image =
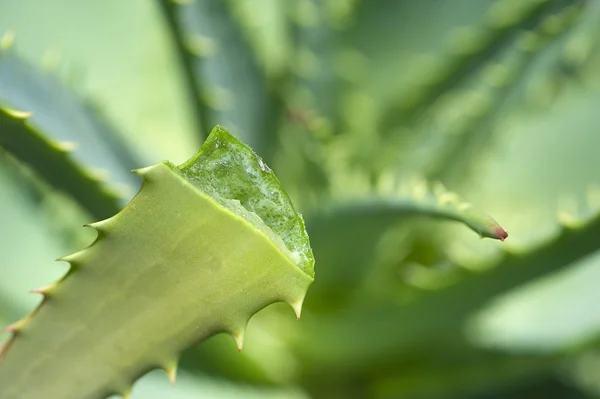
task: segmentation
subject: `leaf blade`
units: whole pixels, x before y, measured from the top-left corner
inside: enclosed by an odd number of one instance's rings
[[[86,209],[97,218],[102,219],[116,212],[120,209],[122,201],[121,197],[106,187],[74,161],[65,146],[53,141],[42,134],[29,123],[27,113],[20,113],[0,107],[0,145],[16,157],[33,168],[38,174],[55,187],[71,195]]]
[[[123,210],[111,218],[91,225],[99,234],[95,242],[86,249],[61,259],[72,264],[69,273],[59,282],[41,291],[45,298],[43,304],[30,315],[8,328],[14,335],[0,358],[0,385],[9,388],[0,393],[2,399],[43,395],[49,398],[102,398],[114,393],[128,393],[134,381],[153,367],[171,370],[184,349],[219,332],[232,334],[239,346],[249,318],[259,310],[274,302],[283,301],[291,304],[298,317],[306,291],[314,279],[272,238],[247,218],[248,212],[239,212],[219,204],[218,199],[202,191],[174,165],[164,162],[138,171],[144,181],[140,192]],[[230,172],[243,171],[252,175],[259,172],[233,162]],[[250,157],[257,156],[246,146],[237,149]],[[210,156],[210,138],[204,150]],[[222,129],[215,129],[216,134],[227,135]],[[290,209],[278,209],[283,215]],[[72,370],[67,376],[64,369]]]

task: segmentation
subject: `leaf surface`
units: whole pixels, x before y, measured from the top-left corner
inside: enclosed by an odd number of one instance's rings
[[[200,341],[220,332],[231,333],[241,351],[245,326],[252,315],[269,304],[280,301],[288,302],[298,315],[307,289],[313,280],[312,268],[314,262],[302,222],[272,173],[252,151],[220,127],[216,127],[198,155],[179,167],[166,161],[137,171],[144,183],[136,197],[117,215],[91,225],[98,233],[97,239],[86,249],[60,259],[70,263],[71,268],[63,280],[37,291],[44,295],[44,302],[32,314],[7,328],[14,335],[0,354],[0,398],[103,398],[112,394],[128,395],[134,381],[151,369],[162,368],[174,379],[178,358],[183,350]],[[205,182],[223,177],[215,191]],[[292,232],[280,238],[278,233]]]

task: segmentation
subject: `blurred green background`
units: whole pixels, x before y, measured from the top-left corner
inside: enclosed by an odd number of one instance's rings
[[[589,228],[587,249],[558,239],[554,252],[543,249],[563,234],[559,220],[595,227],[600,197],[600,1],[412,0],[221,0],[232,17],[218,20],[213,0],[196,0],[178,21],[188,32],[196,32],[196,51],[209,52],[200,75],[211,100],[233,101],[235,107],[215,106],[207,124],[223,123],[263,155],[305,217],[316,255],[316,282],[308,295],[303,320],[289,325],[292,311],[275,304],[252,319],[241,356],[228,337],[217,337],[187,355],[176,388],[171,388],[163,373],[152,372],[134,385],[133,398],[373,397],[378,398],[600,398],[600,260],[593,249],[600,246],[598,228]],[[179,164],[194,154],[202,141],[179,55],[159,2],[147,0],[20,0],[0,0],[0,32],[15,31],[15,54],[46,77],[95,105],[133,154],[130,165],[110,161],[93,143],[106,137],[79,136],[78,123],[75,109],[66,107],[63,122],[44,114],[44,106],[61,96],[50,91],[46,103],[35,88],[38,82],[14,66],[0,66],[0,99],[3,103],[40,108],[40,123],[59,138],[80,143],[86,163],[110,171],[108,181],[126,186],[129,199],[139,184],[127,170],[166,159]],[[0,158],[0,324],[7,324],[27,314],[40,299],[27,291],[58,279],[66,268],[53,260],[90,242],[90,233],[78,227],[94,218],[70,198],[47,187],[4,152]],[[443,181],[447,187],[495,217],[510,234],[506,243],[481,239],[463,227],[422,218],[397,218],[393,212],[378,223],[370,213],[321,217],[321,212],[359,194],[368,194],[388,174],[402,182],[420,178]],[[245,67],[244,51],[251,52],[268,85],[263,87]],[[502,250],[514,251],[524,272],[503,271]],[[273,89],[284,110],[259,105],[266,87]],[[348,247],[361,252],[359,265],[345,265]],[[494,277],[480,284],[470,276],[487,274],[494,267]],[[230,24],[243,40],[222,32]]]

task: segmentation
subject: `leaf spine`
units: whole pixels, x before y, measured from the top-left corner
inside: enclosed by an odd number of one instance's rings
[[[231,335],[233,338],[236,344],[239,353],[240,352],[241,352],[243,347],[244,335],[245,331],[242,329],[236,332],[232,332]]]
[[[61,257],[56,259],[56,261],[60,261],[70,263],[68,264],[74,265],[78,259],[78,255],[83,251],[80,251],[67,255]]]
[[[6,113],[15,118],[24,120],[32,116],[34,112],[28,111],[23,111],[2,107],[2,108]]]
[[[297,317],[297,320],[300,320],[304,298],[304,296],[296,300],[289,301],[288,303],[293,309]]]
[[[178,365],[178,361],[174,359],[174,361],[168,363],[164,366],[162,368],[165,372],[172,386],[173,385],[174,386],[176,381],[176,377]]]
[[[92,228],[98,232],[107,232],[110,226],[112,218],[108,218],[103,220],[83,225],[85,226],[83,227],[88,227]]]
[[[31,315],[27,315],[22,319],[15,322],[9,325],[2,330],[2,333],[10,333],[17,334],[21,332],[23,328],[29,321]]]
[[[121,395],[123,398],[124,399],[131,399],[132,395],[132,390],[130,386],[122,391]]]
[[[64,152],[71,152],[75,150],[78,146],[78,143],[70,141],[66,141],[62,142],[58,142],[54,143],[54,147],[56,147],[59,151]]]
[[[30,293],[39,294],[41,294],[45,296],[45,297],[49,296],[51,292],[57,285],[56,283],[51,283],[53,284],[46,285],[46,286],[31,290]]]

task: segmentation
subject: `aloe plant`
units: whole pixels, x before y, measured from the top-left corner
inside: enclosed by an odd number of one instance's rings
[[[128,7],[110,24],[123,42],[148,35],[145,50],[170,65],[150,62],[161,74],[131,74],[121,81],[145,87],[135,100],[126,88],[108,84],[86,91],[71,79],[65,64],[49,71],[33,59],[27,35],[43,42],[43,35],[15,22],[21,5],[6,5],[0,26],[10,25],[24,37],[22,46],[10,30],[0,39],[0,210],[1,214],[0,321],[8,325],[0,355],[0,398],[23,398],[188,397],[217,381],[226,382],[235,396],[412,398],[587,397],[600,391],[593,382],[600,320],[593,308],[599,211],[595,168],[600,3],[587,0],[501,0],[476,2],[203,0],[184,1],[158,0]],[[86,66],[112,78],[111,59],[141,56],[106,38],[116,55]],[[85,19],[75,7],[66,13],[48,11],[78,44],[72,20]],[[143,113],[148,132],[121,116],[139,112],[143,103],[161,104],[161,112]],[[181,82],[175,104],[161,90],[160,82],[175,78]],[[69,270],[42,265],[63,254]],[[174,381],[178,369],[183,381],[172,387],[157,387],[166,380]],[[153,373],[136,381],[152,369],[164,369],[168,378]],[[184,109],[190,125],[172,116]],[[134,13],[143,30],[129,29]]]

